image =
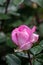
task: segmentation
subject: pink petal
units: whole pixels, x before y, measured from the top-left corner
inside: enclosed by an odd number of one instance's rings
[[[20,27],[18,28],[20,32],[22,31],[26,31],[30,36],[32,33],[32,31],[28,26],[24,25],[20,25],[22,26],[18,26]]]
[[[33,36],[32,34],[30,42],[34,43],[38,41],[39,35],[33,33]]]
[[[18,45],[17,34],[18,28],[17,28],[13,30],[11,34],[12,41],[17,45]]]
[[[32,29],[32,32],[35,32],[36,31],[36,27],[35,25]]]
[[[26,33],[20,32],[17,33],[18,38],[18,42],[19,46],[21,46],[27,42],[29,37],[30,36]]]
[[[20,25],[22,26],[19,26],[19,31],[23,31],[24,29],[31,30],[28,26],[24,25]]]
[[[19,31],[23,31],[25,29],[29,31],[31,30],[28,26],[24,25],[20,25],[22,26],[19,26]]]
[[[30,49],[33,45],[33,44],[29,42],[24,44],[20,47],[20,49],[25,50],[26,50]]]

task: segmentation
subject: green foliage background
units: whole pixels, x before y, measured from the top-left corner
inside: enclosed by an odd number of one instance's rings
[[[32,65],[43,65],[43,0],[0,0],[0,65],[30,65],[29,62],[28,55],[23,52],[16,52],[15,54],[14,49],[18,48],[17,47],[17,46],[13,44],[13,43],[11,39],[11,34],[12,30],[20,25],[24,24],[29,26],[31,29],[35,24],[37,27],[37,31],[35,32],[39,34],[39,39],[37,43],[35,43],[37,44],[33,46],[30,50],[30,55],[32,60],[30,61],[32,61]]]

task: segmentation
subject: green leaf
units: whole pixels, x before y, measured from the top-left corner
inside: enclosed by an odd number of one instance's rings
[[[6,0],[0,0],[0,3],[2,6],[5,1],[6,3]]]
[[[43,53],[42,53],[38,55],[37,54],[36,58],[38,61],[43,63]]]
[[[6,41],[6,35],[2,32],[0,32],[0,44]]]
[[[19,26],[23,24],[21,20],[16,20],[18,21],[13,22],[11,26],[14,27],[15,27]]]
[[[43,65],[35,59],[33,61],[33,65]]]
[[[0,19],[9,19],[10,17],[6,14],[0,13]]]
[[[0,7],[0,13],[5,13],[5,8],[4,7]]]
[[[6,56],[6,63],[8,63],[8,65],[21,65],[21,62],[19,58],[13,54],[9,54],[7,55]]]
[[[39,44],[43,49],[43,39]]]
[[[26,20],[24,23],[26,25],[30,25],[32,22],[33,17],[32,16],[27,19]]]
[[[31,1],[36,3],[40,6],[43,7],[43,0],[31,0]]]
[[[10,5],[9,5],[8,9],[8,13],[13,14],[11,13],[15,13],[18,9],[17,7],[12,4]]]
[[[9,37],[7,37],[7,41],[6,44],[10,47],[16,47],[11,40],[11,38]]]
[[[23,3],[24,0],[13,0],[13,3],[16,5],[21,5],[19,4]]]
[[[20,52],[16,53],[16,55],[23,58],[27,58],[28,60],[28,54],[23,52]]]
[[[41,52],[42,51],[42,47],[38,45],[34,47],[29,50],[34,54],[32,55],[35,55]]]
[[[19,17],[20,15],[20,13],[17,13],[13,11],[9,11],[8,13],[15,16]]]
[[[24,0],[24,3],[29,6],[31,6],[32,3],[31,0]]]
[[[7,39],[6,43],[8,46],[12,48],[16,48],[16,45],[12,42],[10,34],[7,34]]]
[[[42,38],[43,36],[43,24],[42,22],[39,26],[39,33]]]

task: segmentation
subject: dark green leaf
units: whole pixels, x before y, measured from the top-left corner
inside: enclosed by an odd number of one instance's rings
[[[38,45],[36,46],[35,46],[29,50],[31,51],[34,55],[35,55],[41,52],[42,51],[42,47]]]
[[[11,26],[14,27],[16,27],[23,24],[21,20],[18,20],[14,22],[14,24],[13,22]]]
[[[43,36],[43,24],[42,22],[39,26],[39,33],[42,38]]]
[[[8,65],[21,65],[21,62],[19,58],[13,54],[9,54],[7,55],[6,56],[6,63],[8,63]]]
[[[2,6],[5,1],[6,3],[6,0],[0,0],[0,3]]]
[[[19,17],[20,15],[20,13],[17,13],[13,11],[9,11],[8,13],[15,16]]]
[[[2,32],[0,32],[0,44],[6,41],[6,35]]]
[[[24,3],[29,6],[31,6],[32,3],[31,0],[24,0]]]
[[[32,21],[33,17],[30,17],[27,19],[26,20],[24,23],[26,25],[32,24]]]
[[[40,54],[36,56],[36,57],[38,61],[43,63],[43,53]]]
[[[24,58],[28,58],[28,57],[27,53],[21,52],[16,53],[17,56]]]
[[[5,8],[4,7],[0,7],[0,13],[5,13]]]
[[[16,5],[21,5],[19,4],[23,3],[24,0],[13,0],[13,3]]]
[[[0,19],[9,19],[10,17],[6,14],[4,14],[0,13]]]
[[[43,65],[35,59],[33,61],[33,65]]]
[[[39,44],[43,49],[43,39]]]
[[[8,13],[13,14],[11,13],[15,13],[18,9],[17,7],[12,4],[10,5],[9,5],[8,9]]]
[[[7,45],[10,47],[15,47],[15,46],[11,40],[11,38],[9,37],[7,37]]]

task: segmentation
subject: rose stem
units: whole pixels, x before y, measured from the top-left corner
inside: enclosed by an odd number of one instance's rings
[[[31,58],[30,57],[30,53],[31,52],[27,51],[28,56],[30,65],[32,65]]]

